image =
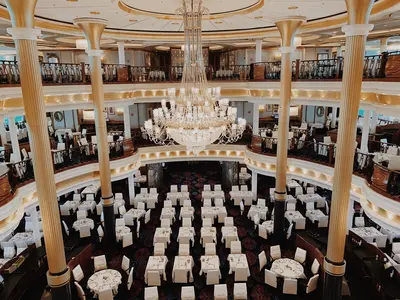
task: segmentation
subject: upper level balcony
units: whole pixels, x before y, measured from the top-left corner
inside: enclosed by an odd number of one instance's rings
[[[103,64],[103,81],[108,84],[123,83],[145,83],[178,82],[182,79],[183,66],[165,66],[155,67],[113,64]],[[264,62],[247,65],[231,65],[225,68],[217,69],[210,65],[205,67],[206,74],[209,81],[275,81],[280,79],[281,63],[277,62]],[[294,81],[341,81],[345,62],[343,56],[331,59],[313,60],[297,60],[292,62],[292,76]],[[90,84],[91,77],[89,65],[84,63],[77,64],[61,63],[41,63],[42,84],[47,85]],[[363,76],[363,80],[394,81],[400,81],[400,51],[364,57],[365,58]],[[20,85],[19,67],[17,62],[9,61],[0,61],[0,87]]]

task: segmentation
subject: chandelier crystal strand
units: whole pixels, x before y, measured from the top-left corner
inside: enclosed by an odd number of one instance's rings
[[[229,99],[221,99],[221,88],[208,88],[203,56],[202,41],[202,16],[210,13],[208,9],[202,6],[203,0],[182,0],[182,7],[175,12],[183,17],[184,29],[184,64],[181,87],[178,92],[173,88],[168,88],[169,106],[164,98],[161,103],[162,107],[153,110],[153,119],[146,120],[144,125],[147,134],[154,143],[162,145],[169,145],[174,143],[185,145],[187,149],[197,154],[213,143],[230,143],[235,142],[241,138],[246,126],[246,120],[239,117],[236,124],[237,108],[229,106]]]

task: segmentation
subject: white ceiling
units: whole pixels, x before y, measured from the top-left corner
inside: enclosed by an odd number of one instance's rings
[[[64,0],[38,0],[36,11],[37,16],[44,17],[49,19],[72,23],[74,18],[78,17],[93,16],[104,18],[109,21],[108,28],[114,28],[130,30],[153,31],[182,31],[182,25],[180,20],[171,20],[161,19],[151,16],[140,14],[130,14],[121,10],[118,6],[118,0],[79,0],[76,2],[72,2]],[[344,0],[265,0],[263,7],[249,14],[237,14],[224,19],[208,20],[203,20],[203,31],[219,31],[240,29],[259,28],[274,25],[274,21],[280,18],[293,15],[300,15],[305,16],[309,20],[326,17],[345,12],[346,8]],[[125,0],[130,6],[144,10],[161,13],[174,13],[176,9],[180,7],[180,0]],[[241,9],[258,2],[257,0],[204,0],[204,5],[209,8],[211,13],[221,12]],[[5,4],[5,0],[0,0],[0,3]],[[100,14],[94,15],[90,13],[97,12]]]

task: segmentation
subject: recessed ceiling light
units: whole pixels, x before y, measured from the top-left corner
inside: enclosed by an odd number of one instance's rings
[[[95,11],[91,11],[90,14],[95,15],[97,15],[101,13],[96,11]]]
[[[298,9],[298,6],[289,6],[288,8],[289,10],[293,10]]]
[[[263,19],[265,17],[261,16],[257,16],[253,19]]]

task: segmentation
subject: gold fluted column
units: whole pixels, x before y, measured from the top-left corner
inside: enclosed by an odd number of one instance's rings
[[[22,92],[26,119],[30,129],[30,147],[33,154],[33,164],[37,194],[42,218],[46,252],[49,269],[47,275],[48,283],[52,289],[53,299],[71,299],[71,295],[69,283],[70,277],[70,272],[66,264],[59,209],[57,200],[54,174],[47,126],[47,122],[38,54],[36,40],[41,31],[34,28],[34,14],[37,0],[5,0],[11,18],[12,26],[8,31],[13,37],[16,46],[19,64]]]
[[[92,89],[92,95],[94,106],[96,132],[100,175],[101,191],[103,207],[105,233],[103,241],[110,246],[115,245],[116,241],[114,206],[114,200],[112,191],[111,180],[109,152],[109,146],[107,136],[107,127],[105,115],[104,96],[101,62],[101,56],[103,52],[100,48],[100,44],[101,36],[107,24],[107,20],[96,18],[77,18],[73,22],[79,26],[85,35],[88,43],[88,50],[86,50],[90,60],[91,83]]]
[[[324,294],[324,299],[332,300],[341,299],[341,291],[342,279],[345,272],[345,265],[344,256],[347,228],[347,220],[351,187],[356,138],[356,124],[360,101],[364,61],[366,37],[373,26],[368,24],[369,16],[374,0],[346,0],[348,19],[348,25],[344,25],[342,29],[346,36],[346,46],[342,84],[342,96],[340,110],[340,121],[339,125],[333,185],[327,253],[324,264],[325,269]]]
[[[279,243],[283,242],[284,238],[284,221],[286,194],[286,181],[287,163],[288,141],[290,110],[291,89],[292,77],[292,66],[291,55],[295,49],[293,42],[296,32],[305,21],[305,17],[290,17],[276,22],[276,26],[278,27],[282,41],[280,50],[282,54],[281,59],[280,99],[278,129],[277,154],[276,179],[276,182],[274,198],[275,198],[274,217],[274,236]]]

